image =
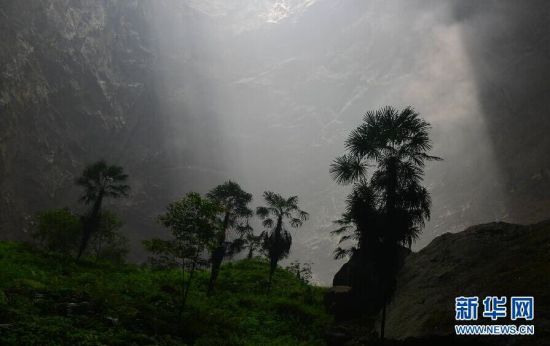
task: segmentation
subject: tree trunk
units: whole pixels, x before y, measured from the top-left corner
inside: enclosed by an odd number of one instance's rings
[[[229,223],[230,213],[227,211],[225,214],[222,229],[220,233],[218,241],[218,245],[212,254],[211,261],[211,273],[208,286],[207,293],[208,297],[212,294],[220,269],[222,263],[225,256],[225,246],[226,234]]]
[[[394,158],[390,163],[388,170],[389,178],[389,183],[387,187],[387,199],[386,201],[387,215],[389,222],[390,234],[390,240],[386,239],[385,242],[391,244],[389,249],[393,249],[393,242],[398,239],[399,235],[396,229],[395,220],[397,185],[397,159]],[[383,256],[388,256],[384,262],[387,267],[389,260],[390,262],[388,274],[388,268],[385,268],[383,276],[385,276],[384,283],[383,303],[380,334],[381,341],[384,343],[385,333],[386,307],[390,288],[389,281],[394,273],[393,274],[392,257],[393,254],[383,244]]]
[[[271,291],[272,283],[273,276],[277,266],[277,259],[275,258],[271,258],[270,261],[270,268],[268,284],[268,292]]]
[[[185,286],[186,288],[185,275],[185,258],[182,258],[181,266],[182,274],[182,297],[182,304],[181,308],[179,312],[179,318],[182,319],[184,308]]]
[[[253,257],[253,249],[254,251],[253,247],[250,247],[249,250],[247,257],[248,259],[252,259]]]
[[[223,246],[219,246],[212,252],[211,263],[212,261],[211,268],[211,273],[208,286],[207,295],[210,296],[213,292],[214,288],[220,269],[223,258],[225,254],[225,249]]]
[[[182,313],[184,311],[187,299],[192,281],[193,276],[196,266],[196,264],[198,259],[198,255],[193,261],[188,280],[184,293],[182,304]]]
[[[83,230],[83,234],[77,257],[75,258],[78,262],[86,249],[87,246],[92,234],[96,231],[99,224],[99,220],[103,196],[103,192],[101,191],[98,196],[89,215],[84,218]]]
[[[271,248],[269,249],[270,265],[270,270],[268,284],[268,293],[271,289],[273,276],[276,269],[279,258],[279,256],[278,241],[281,237],[280,232],[281,234],[282,222],[282,216],[279,216],[277,222],[274,232],[274,237],[276,240],[271,244]]]

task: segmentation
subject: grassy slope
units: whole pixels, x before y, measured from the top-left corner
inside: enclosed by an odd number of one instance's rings
[[[24,244],[0,242],[0,344],[79,345],[117,345],[142,344],[179,345],[189,343],[204,345],[234,344],[269,345],[309,345],[322,344],[323,332],[330,322],[322,307],[323,289],[305,286],[291,274],[283,270],[277,270],[273,291],[267,295],[264,288],[268,265],[258,260],[242,261],[225,265],[221,271],[217,293],[208,299],[204,294],[208,273],[200,271],[196,277],[196,284],[190,295],[187,308],[182,317],[178,308],[181,273],[170,270],[155,271],[130,265],[117,266],[106,263],[84,262],[78,265],[72,260],[39,252]]]

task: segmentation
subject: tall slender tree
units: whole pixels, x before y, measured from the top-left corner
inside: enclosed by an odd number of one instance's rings
[[[371,302],[364,306],[367,312],[375,312],[379,307],[372,298],[381,296],[381,279],[379,274],[382,270],[377,264],[381,256],[381,247],[383,236],[383,223],[384,219],[379,206],[379,199],[374,190],[366,180],[354,184],[352,191],[346,200],[346,208],[341,218],[335,221],[338,228],[330,233],[341,236],[339,244],[334,253],[336,259],[351,258],[348,264],[351,274],[349,278],[353,293],[358,301]],[[353,246],[347,248],[343,245],[353,243]]]
[[[356,242],[356,245],[350,248],[345,248],[338,246],[334,252],[335,258],[340,259],[359,254],[368,253],[381,242],[382,233],[380,228],[381,218],[379,214],[378,199],[374,191],[366,181],[362,181],[355,184],[351,193],[346,200],[346,208],[341,218],[334,222],[339,227],[330,234],[337,235],[341,236],[339,245],[350,241]]]
[[[309,214],[298,207],[298,196],[292,196],[288,198],[284,198],[280,195],[274,192],[266,191],[263,195],[266,205],[257,208],[256,213],[262,220],[263,226],[269,230],[262,232],[263,242],[263,247],[270,262],[269,283],[269,287],[271,288],[272,279],[278,263],[282,259],[288,256],[292,242],[292,238],[290,233],[286,227],[285,221],[288,220],[291,227],[296,228],[301,227],[304,221],[308,220]]]
[[[406,245],[410,247],[417,238],[426,221],[430,216],[431,201],[428,191],[421,185],[426,161],[441,160],[428,154],[432,147],[429,133],[430,125],[425,121],[410,107],[399,111],[392,107],[385,107],[378,110],[367,112],[361,125],[352,132],[346,142],[346,154],[337,158],[331,166],[330,171],[333,177],[338,183],[345,184],[355,183],[372,191],[370,207],[360,207],[357,200],[353,204],[358,208],[344,216],[343,226],[348,226],[350,222],[355,224],[361,239],[368,239],[368,234],[378,235],[377,257],[378,267],[384,292],[382,314],[381,339],[384,335],[386,306],[392,290],[396,271],[398,245]],[[367,215],[369,211],[377,210],[366,224],[361,224],[362,212]],[[367,167],[375,168],[369,178]],[[359,247],[366,251],[366,244],[359,243]]]
[[[169,229],[173,236],[171,240],[153,239],[143,242],[146,249],[153,253],[152,262],[158,265],[168,267],[180,267],[182,276],[181,315],[183,313],[190,290],[195,271],[206,263],[205,257],[216,241],[216,236],[219,231],[220,225],[217,219],[219,214],[223,209],[218,203],[207,198],[203,198],[200,194],[191,192],[181,199],[169,204],[165,213],[159,216],[158,220],[161,224]]]
[[[223,184],[217,186],[208,193],[207,197],[221,205],[222,209],[220,222],[221,227],[217,235],[216,245],[212,252],[211,259],[211,273],[208,288],[208,296],[213,291],[224,257],[239,251],[243,243],[242,239],[250,229],[249,222],[249,218],[253,215],[253,211],[247,206],[252,200],[252,194],[246,192],[241,189],[240,185],[232,181],[228,181]],[[238,239],[229,240],[228,235],[230,231],[237,232]]]
[[[82,202],[87,205],[91,205],[91,207],[85,216],[83,216],[83,232],[77,257],[79,260],[86,249],[89,241],[92,235],[98,228],[100,223],[102,204],[105,198],[115,198],[127,197],[130,187],[126,183],[128,176],[124,172],[122,167],[114,165],[108,165],[103,159],[86,167],[80,177],[76,180],[76,184],[82,186],[85,190],[81,198]]]

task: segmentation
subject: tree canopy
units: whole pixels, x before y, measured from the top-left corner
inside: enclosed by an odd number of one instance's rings
[[[266,205],[257,208],[256,213],[262,220],[262,224],[267,230],[262,233],[263,241],[263,247],[270,261],[270,269],[269,282],[271,283],[272,277],[277,265],[278,261],[288,256],[292,242],[292,237],[286,226],[287,219],[291,227],[296,228],[301,227],[304,221],[308,220],[309,214],[298,207],[298,197],[296,196],[285,198],[278,194],[267,190],[263,195]]]

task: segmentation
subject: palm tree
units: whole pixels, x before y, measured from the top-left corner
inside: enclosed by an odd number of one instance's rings
[[[267,205],[263,206],[257,208],[256,213],[262,220],[262,225],[270,230],[262,232],[263,242],[263,247],[266,252],[270,262],[269,287],[271,286],[273,275],[277,267],[278,261],[288,256],[292,242],[292,237],[286,228],[285,221],[289,220],[290,226],[294,228],[301,227],[304,221],[308,220],[309,214],[298,207],[298,196],[292,196],[288,198],[284,198],[280,195],[274,192],[266,191],[263,195]]]
[[[425,162],[441,159],[427,154],[433,148],[428,133],[431,126],[425,121],[409,106],[401,111],[389,106],[375,111],[367,112],[361,125],[352,132],[345,143],[348,153],[337,158],[331,166],[330,171],[334,179],[341,184],[357,183],[364,186],[368,185],[372,192],[373,204],[376,208],[384,230],[380,235],[378,266],[384,289],[381,335],[384,338],[385,312],[396,269],[397,245],[402,244],[410,247],[417,238],[424,225],[425,220],[429,219],[431,202],[429,194],[425,188],[421,186]],[[356,211],[354,220],[348,215],[348,221],[355,221],[361,235],[362,229],[357,220],[361,212]],[[376,167],[369,179],[367,167]]]
[[[418,229],[422,227],[425,219],[429,218],[430,201],[428,192],[421,185],[425,161],[440,160],[440,158],[426,154],[432,147],[428,132],[431,126],[425,121],[410,106],[400,112],[393,108],[388,106],[375,111],[370,111],[365,115],[363,123],[351,133],[346,142],[346,147],[348,154],[338,157],[331,166],[330,171],[333,177],[338,183],[347,184],[368,180],[367,167],[372,166],[377,168],[373,173],[370,180],[370,186],[380,199],[380,206],[392,224],[385,238],[408,245],[414,241],[418,235]],[[407,222],[395,221],[404,212],[411,218]],[[409,228],[399,227],[408,222],[412,222]]]
[[[92,234],[98,229],[101,217],[101,209],[104,198],[119,198],[128,196],[130,187],[125,183],[129,177],[123,171],[122,167],[114,165],[108,165],[105,161],[101,160],[86,167],[80,177],[76,180],[76,184],[82,186],[85,190],[80,200],[87,205],[92,205],[87,214],[83,218],[83,234],[78,253],[77,260],[81,257],[85,250]]]
[[[333,222],[339,227],[330,234],[337,235],[341,236],[339,244],[347,242],[351,240],[358,242],[356,246],[347,249],[338,246],[334,252],[335,259],[341,259],[349,257],[358,252],[366,253],[368,247],[373,248],[381,241],[380,222],[380,217],[377,205],[377,197],[371,186],[365,180],[355,184],[351,193],[346,200],[346,209],[341,218]]]
[[[208,296],[212,293],[223,260],[226,255],[238,252],[241,248],[242,243],[241,239],[250,228],[248,221],[253,214],[252,210],[247,206],[252,200],[252,194],[243,191],[237,182],[228,181],[223,184],[217,186],[208,193],[207,197],[221,205],[223,209],[221,220],[221,228],[218,234],[216,246],[212,252],[211,261],[211,273],[208,288]],[[231,242],[227,240],[228,232],[231,230],[238,232],[239,238]]]
[[[261,248],[263,237],[262,239],[262,235],[255,235],[251,229],[245,236],[243,239],[243,247],[244,249],[248,249],[247,255],[247,259],[252,259],[254,256],[254,252],[259,249]]]
[[[380,295],[380,285],[375,284],[381,282],[378,272],[383,270],[375,265],[380,255],[380,250],[383,239],[383,226],[384,218],[379,208],[379,199],[374,190],[366,180],[354,184],[352,191],[346,200],[346,208],[341,218],[335,221],[338,228],[330,233],[340,236],[339,246],[335,249],[334,254],[335,259],[349,258],[348,266],[351,272],[350,283],[357,300],[361,301],[366,298]],[[365,307],[370,311],[374,311],[379,307],[371,303]],[[346,247],[342,246],[351,242],[354,246]]]

